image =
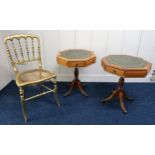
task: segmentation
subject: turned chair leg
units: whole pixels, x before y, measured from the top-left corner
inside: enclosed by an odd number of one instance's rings
[[[28,118],[27,110],[26,109],[26,105],[24,97],[24,89],[21,87],[19,87],[20,94],[21,102],[22,109],[25,122],[27,122]]]
[[[54,83],[54,95],[56,102],[59,108],[61,106],[60,101],[58,94],[58,91],[57,82],[55,78]]]

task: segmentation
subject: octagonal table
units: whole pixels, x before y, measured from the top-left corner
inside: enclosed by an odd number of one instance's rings
[[[118,88],[112,92],[112,94],[105,99],[102,100],[103,104],[104,103],[111,100],[116,96],[119,98],[121,110],[125,113],[127,113],[127,111],[124,102],[124,98],[128,99],[129,100],[133,100],[133,99],[128,97],[125,92],[124,87],[123,89],[124,83],[124,79],[125,77],[130,78],[141,78],[146,76],[150,70],[151,68],[151,63],[144,60],[142,58],[130,56],[128,55],[111,55],[104,57],[101,61],[102,67],[103,65],[104,70],[108,72],[119,76]]]
[[[72,67],[76,68],[74,70],[74,80],[72,82],[68,91],[64,96],[65,96],[69,95],[72,91],[74,87],[78,88],[83,95],[88,96],[88,95],[84,90],[83,86],[80,81],[78,77],[79,76],[79,72],[78,67],[85,67],[90,65],[94,63],[95,63],[96,59],[95,53],[92,51],[84,49],[67,49],[69,50],[64,50],[59,52],[57,56],[57,63],[63,65],[67,67]]]

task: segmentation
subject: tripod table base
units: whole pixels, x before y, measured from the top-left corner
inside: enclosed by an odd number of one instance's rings
[[[130,101],[133,101],[133,99],[127,96],[123,87],[124,85],[124,78],[122,77],[120,77],[118,84],[118,88],[112,92],[112,94],[105,99],[102,100],[102,103],[105,103],[111,100],[116,96],[118,97],[121,109],[124,114],[128,113],[127,112],[124,102],[124,99],[126,99]]]

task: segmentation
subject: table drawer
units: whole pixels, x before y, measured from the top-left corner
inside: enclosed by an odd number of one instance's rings
[[[86,65],[86,63],[81,61],[80,62],[76,61],[75,62],[71,61],[69,63],[68,61],[68,66],[71,67],[77,67],[75,66],[80,67],[82,67]]]
[[[105,70],[116,75],[118,75],[123,76],[124,72],[124,71],[111,67],[107,66],[106,67],[105,69],[107,69]]]

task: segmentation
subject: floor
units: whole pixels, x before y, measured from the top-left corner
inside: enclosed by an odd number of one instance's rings
[[[53,95],[51,94],[32,100],[27,102],[27,108],[29,116],[29,119],[27,123],[24,122],[22,114],[20,101],[18,93],[18,89],[13,80],[11,83],[0,92],[0,123],[5,125],[9,124],[13,125],[17,124],[30,125],[67,125],[116,125],[136,125],[150,124],[149,125],[155,124],[155,83],[129,83],[125,84],[125,87],[127,94],[135,99],[133,102],[129,101],[125,101],[128,112],[125,116],[121,111],[117,99],[115,99],[108,104],[104,105],[100,102],[102,98],[106,97],[117,85],[116,83],[86,83],[86,91],[89,95],[89,97],[86,97],[80,94],[78,90],[74,90],[70,96],[66,97],[63,96],[67,89],[67,83],[63,82],[58,82],[60,101],[61,99],[61,106],[62,107],[58,108],[55,102]],[[32,87],[27,87],[26,89],[27,95],[31,95],[40,90],[35,86]],[[49,83],[46,84],[49,85]]]

